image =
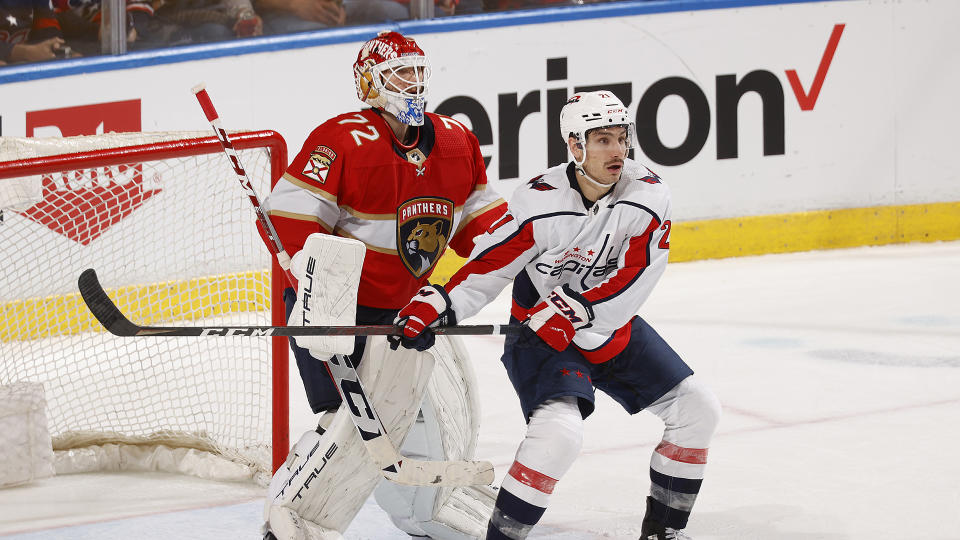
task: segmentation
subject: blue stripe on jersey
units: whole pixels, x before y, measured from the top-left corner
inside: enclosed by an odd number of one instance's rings
[[[583,212],[565,211],[560,211],[544,214],[536,215],[529,218],[524,221],[520,226],[520,229],[527,224],[537,220],[542,219],[559,216],[566,215],[578,216],[582,217],[587,215]]]
[[[515,279],[512,290],[512,295],[513,301],[523,308],[528,309],[536,305],[540,298],[538,293],[529,276],[525,268]]]
[[[639,208],[649,213],[657,222],[662,223],[662,221],[659,217],[654,211],[647,207],[641,204],[634,202],[626,200],[621,200],[609,205],[608,204],[608,208],[612,208],[618,204],[622,204]]]
[[[650,469],[650,478],[653,483],[665,489],[679,493],[692,494],[698,494],[702,484],[702,479],[689,479],[669,476]]]

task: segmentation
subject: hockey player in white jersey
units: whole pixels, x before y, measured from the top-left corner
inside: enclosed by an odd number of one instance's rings
[[[593,412],[595,388],[606,392],[631,415],[645,409],[662,418],[666,429],[650,460],[650,490],[641,529],[642,540],[689,538],[683,531],[702,483],[709,445],[720,415],[719,402],[678,355],[637,313],[667,265],[671,226],[669,189],[656,174],[626,156],[637,140],[625,106],[610,91],[575,93],[561,111],[560,125],[573,161],[550,169],[518,188],[509,203],[509,211],[480,237],[466,265],[443,287],[425,286],[398,315],[398,324],[403,324],[405,345],[424,339],[439,314],[451,309],[459,321],[475,314],[513,281],[513,300],[510,323],[526,327],[519,335],[507,337],[502,360],[519,398],[529,428],[502,486],[485,536],[489,540],[525,538],[544,513],[555,485],[568,470],[582,447],[583,421]]]

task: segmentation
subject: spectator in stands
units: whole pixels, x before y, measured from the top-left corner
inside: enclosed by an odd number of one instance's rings
[[[36,62],[72,55],[71,50],[66,46],[59,23],[46,0],[0,0],[0,65],[24,62]]]
[[[179,26],[189,41],[195,43],[217,41],[239,38],[258,36],[263,34],[263,22],[254,9],[251,0],[168,0],[157,11],[157,16],[161,21]]]
[[[96,55],[101,53],[101,23],[102,15],[100,7],[100,0],[53,0],[52,4],[57,18],[65,36],[70,39],[71,45],[85,55]],[[146,42],[150,33],[148,27],[154,15],[153,0],[126,0],[126,32],[128,47],[133,48],[133,44]]]
[[[366,24],[410,19],[409,0],[256,0],[257,11],[263,16],[265,32],[269,34],[283,34],[316,30],[347,25]],[[457,10],[458,0],[435,0],[436,16],[451,15]]]
[[[126,0],[127,26],[127,41],[129,49],[144,49],[223,40],[235,37],[250,37],[262,34],[262,21],[255,13],[250,0]],[[87,54],[98,54],[100,50],[101,12],[101,0],[53,0],[59,21],[67,37]]]

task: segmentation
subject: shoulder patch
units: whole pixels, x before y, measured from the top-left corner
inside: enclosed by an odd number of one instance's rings
[[[312,151],[309,159],[305,165],[302,174],[307,177],[316,181],[322,184],[325,183],[330,167],[336,158],[336,153],[327,146],[321,145]]]
[[[533,190],[542,191],[555,190],[556,188],[542,180],[544,175],[539,175],[528,182],[529,188]]]
[[[650,173],[638,179],[649,184],[656,184],[661,183],[661,178],[655,173],[648,169],[646,170]]]

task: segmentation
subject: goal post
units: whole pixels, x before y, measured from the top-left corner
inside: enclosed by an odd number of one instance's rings
[[[151,446],[206,452],[242,466],[261,482],[284,461],[288,448],[288,344],[285,338],[203,340],[165,337],[130,340],[109,335],[94,320],[77,293],[77,278],[85,268],[95,268],[112,298],[131,319],[141,324],[191,320],[257,325],[284,325],[283,274],[257,233],[255,212],[237,183],[217,138],[207,132],[163,132],[159,133],[122,133],[49,139],[0,137],[0,290],[0,385],[23,381],[43,383],[46,392],[49,424],[57,459],[82,447],[129,446],[140,452]],[[273,130],[230,133],[258,193],[265,196],[287,166],[286,144]]]

